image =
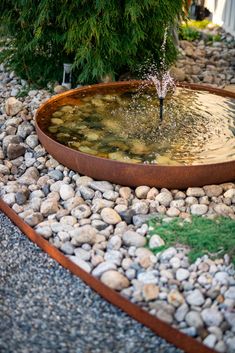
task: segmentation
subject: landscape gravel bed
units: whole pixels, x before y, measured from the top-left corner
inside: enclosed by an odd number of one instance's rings
[[[25,237],[4,215],[0,212],[0,285],[0,349],[1,353],[54,353],[58,352],[65,353],[142,353],[146,352],[151,353],[159,352],[164,353],[178,353],[182,352],[158,337],[145,327],[133,320],[120,310],[103,300],[77,277],[73,276],[68,270],[64,269]]]
[[[235,41],[234,37],[224,31],[221,27],[212,26],[202,31],[202,38],[191,42],[184,40],[179,41],[180,54],[179,59],[176,64],[176,69],[175,73],[179,80],[195,83],[209,84],[215,86],[217,86],[231,90],[235,90]],[[222,39],[219,41],[215,41],[207,42],[207,37],[212,36],[218,36]]]
[[[127,298],[178,329],[220,352],[235,353],[235,270],[226,254],[223,259],[212,260],[206,256],[198,259],[194,264],[190,264],[187,254],[187,249],[182,247],[171,247],[156,255],[150,250],[161,245],[165,242],[157,234],[151,238],[150,249],[146,248],[148,228],[147,221],[152,217],[161,215],[167,223],[176,216],[187,222],[192,215],[215,218],[221,215],[235,219],[235,185],[233,181],[219,185],[207,185],[203,187],[193,187],[183,191],[152,188],[144,185],[133,189],[103,181],[96,181],[87,176],[83,176],[61,165],[46,152],[39,142],[34,127],[34,114],[39,105],[52,94],[44,90],[30,90],[24,98],[15,98],[27,84],[0,66],[1,88],[0,107],[1,111],[0,120],[0,196],[29,225],[78,265],[110,287],[118,291]]]

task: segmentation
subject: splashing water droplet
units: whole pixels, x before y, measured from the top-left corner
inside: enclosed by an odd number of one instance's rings
[[[167,91],[170,88],[175,88],[175,85],[174,80],[170,74],[170,72],[166,69],[165,56],[166,46],[168,27],[165,28],[165,29],[163,41],[161,48],[162,57],[160,61],[160,72],[154,72],[153,67],[155,66],[151,66],[150,70],[151,72],[147,75],[147,79],[153,82],[156,89],[160,104],[160,119],[162,122],[163,118],[163,106],[164,98],[166,97]]]
[[[164,99],[166,96],[168,88],[174,88],[175,86],[174,80],[171,76],[168,70],[167,72],[163,73],[164,74],[160,76],[162,77],[158,77],[157,75],[149,75],[149,80],[151,80],[154,84],[155,85],[158,96],[160,98]]]

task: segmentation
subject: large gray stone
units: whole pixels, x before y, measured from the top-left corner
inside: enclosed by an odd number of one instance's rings
[[[187,279],[190,275],[190,273],[187,269],[179,268],[176,272],[176,279],[179,281],[183,281]]]
[[[52,230],[50,226],[42,226],[38,225],[37,229],[36,227],[36,232],[44,237],[44,238],[49,239],[52,235]]]
[[[129,230],[124,233],[122,238],[123,242],[126,246],[130,246],[141,247],[145,246],[146,242],[146,238],[140,235],[136,232],[131,230]]]
[[[6,154],[7,152],[7,148],[10,143],[17,144],[18,144],[23,141],[22,140],[19,136],[15,135],[9,135],[5,137],[4,138],[2,144],[3,153]]]
[[[8,167],[6,165],[0,164],[0,174],[2,174],[6,175],[10,173],[10,171]]]
[[[173,199],[173,197],[170,192],[160,192],[156,197],[156,201],[157,201],[162,205],[166,207],[168,207]]]
[[[101,275],[101,282],[111,288],[119,291],[129,286],[129,280],[123,275],[117,271],[113,270],[109,270],[111,271],[107,271]]]
[[[88,218],[91,214],[91,210],[89,206],[85,204],[80,204],[82,205],[79,205],[73,209],[72,210],[71,212],[72,216],[76,217],[79,220],[86,218]]]
[[[165,242],[159,235],[155,234],[153,235],[152,235],[149,241],[149,248],[152,249],[160,247],[166,244],[165,243]]]
[[[173,247],[171,247],[163,251],[160,255],[160,261],[163,262],[167,262],[173,257],[177,254],[177,250]]]
[[[224,295],[226,297],[224,298],[235,300],[235,286],[231,287],[226,291]]]
[[[34,128],[31,123],[27,121],[23,121],[19,126],[17,131],[17,135],[18,135],[24,139],[24,141],[29,134],[30,136],[30,133],[34,131]]]
[[[206,325],[209,326],[220,326],[223,320],[223,316],[219,311],[218,309],[214,308],[205,308],[201,313],[202,318]]]
[[[7,156],[9,160],[12,160],[17,158],[23,155],[24,155],[26,150],[24,146],[20,144],[10,143],[7,147]]]
[[[37,169],[38,168],[33,167],[29,167],[26,171],[18,180],[19,183],[27,185],[36,184],[36,183],[39,178],[39,173]]]
[[[37,135],[29,135],[26,139],[25,141],[28,146],[33,149],[37,146],[39,142],[38,139]]]
[[[195,311],[191,311],[187,313],[185,317],[185,320],[188,325],[193,327],[200,328],[198,327],[203,327],[203,323],[200,313]]]
[[[75,192],[72,186],[67,184],[62,184],[59,191],[61,199],[65,201],[72,198],[73,196],[74,198]]]
[[[104,273],[111,270],[116,270],[116,265],[114,263],[106,261],[104,261],[94,268],[92,272],[93,276],[98,277],[99,277]]]
[[[188,313],[189,309],[188,305],[185,303],[184,303],[178,307],[175,313],[175,318],[178,322],[182,322],[185,318],[186,314]]]
[[[97,190],[103,192],[110,190],[113,190],[113,185],[110,183],[106,181],[90,181],[89,183],[89,187],[93,188],[91,189]]]
[[[102,220],[108,224],[114,225],[122,221],[121,217],[120,216],[114,209],[107,207],[105,208],[103,208],[101,212],[101,216]]]
[[[219,185],[206,185],[208,186],[204,186],[203,188],[205,192],[208,197],[217,197],[221,195],[223,191],[223,188]]]
[[[158,219],[159,215],[158,213],[152,213],[150,214],[143,215],[143,214],[134,215],[132,220],[134,225],[138,227],[139,227],[143,224],[147,222],[151,219],[157,217]]]
[[[32,212],[32,213],[25,217],[24,220],[27,224],[33,227],[40,223],[41,221],[42,223],[43,218],[42,214],[39,212]]]
[[[74,253],[74,246],[70,243],[72,242],[67,241],[63,243],[62,244],[60,248],[62,252],[63,251],[65,254],[69,255],[73,255]]]
[[[233,329],[234,331],[235,327],[235,312],[228,312],[230,311],[226,312],[225,311],[224,315],[226,319],[229,324]]]
[[[146,199],[148,193],[150,189],[150,187],[148,186],[139,186],[135,189],[135,193],[137,197],[137,198],[142,199]]]
[[[194,290],[186,296],[186,300],[188,303],[189,304],[193,306],[200,306],[204,304],[205,300],[203,295],[199,289],[196,289]]]
[[[233,214],[234,214],[234,212],[232,208],[227,205],[226,205],[222,203],[218,203],[220,204],[216,204],[214,207],[215,212],[220,215],[227,216]]]
[[[138,201],[136,202],[132,205],[131,210],[133,210],[135,214],[141,214],[146,215],[148,213],[149,209],[148,204],[144,201]]]
[[[41,206],[40,211],[44,216],[48,216],[48,215],[56,213],[59,209],[58,201],[56,199],[50,198],[42,202]]]
[[[71,243],[74,245],[80,245],[86,243],[91,244],[95,244],[97,239],[97,233],[96,229],[89,225],[84,225],[84,226],[77,228],[72,231],[71,232],[71,236],[72,238]]]
[[[71,255],[69,256],[68,256],[71,261],[86,272],[90,273],[91,271],[91,265],[87,262],[83,260],[76,256]]]
[[[214,348],[215,344],[217,340],[216,336],[214,334],[210,334],[203,340],[203,344],[209,347],[210,348]]]
[[[201,197],[205,195],[205,190],[204,192],[203,188],[197,187],[191,187],[189,188],[188,188],[186,192],[187,196],[197,197]]]
[[[190,209],[190,210],[193,215],[197,215],[198,216],[206,214],[208,210],[208,206],[203,204],[195,204],[191,206]]]

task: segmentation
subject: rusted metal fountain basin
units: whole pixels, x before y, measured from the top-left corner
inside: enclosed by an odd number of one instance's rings
[[[45,126],[48,119],[55,110],[64,105],[76,105],[81,95],[91,96],[95,94],[105,94],[126,92],[141,85],[143,81],[129,81],[125,82],[119,82],[93,85],[71,90],[53,97],[43,104],[38,110],[36,114],[36,130],[41,143],[50,154],[58,161],[65,166],[84,175],[89,176],[97,180],[106,180],[118,184],[132,186],[145,185],[175,189],[184,189],[191,186],[201,186],[211,184],[218,184],[235,180],[235,160],[212,164],[186,165],[175,166],[151,164],[145,164],[141,163],[137,164],[116,161],[106,158],[99,157],[75,150],[61,144],[50,137],[45,131]],[[224,97],[235,98],[235,93],[202,85],[190,84],[184,84],[183,87],[195,90],[206,91]]]

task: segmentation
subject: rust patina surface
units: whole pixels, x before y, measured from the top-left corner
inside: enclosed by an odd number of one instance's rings
[[[144,185],[155,186],[161,188],[163,187],[171,189],[175,188],[180,189],[184,189],[191,186],[201,186],[211,184],[217,184],[234,180],[235,178],[235,160],[222,163],[181,166],[168,166],[144,164],[136,164],[111,160],[84,153],[65,146],[52,139],[50,136],[45,133],[45,125],[49,116],[62,105],[73,105],[78,103],[79,99],[83,94],[88,95],[114,93],[118,93],[128,91],[141,85],[144,81],[126,81],[86,86],[76,89],[54,96],[42,105],[38,110],[36,114],[36,130],[39,138],[42,144],[45,148],[57,161],[71,169],[80,173],[91,177],[97,180],[106,180],[118,184],[132,186]],[[194,84],[182,84],[178,86],[187,88],[209,92],[221,96],[235,98],[235,93],[207,86]]]

